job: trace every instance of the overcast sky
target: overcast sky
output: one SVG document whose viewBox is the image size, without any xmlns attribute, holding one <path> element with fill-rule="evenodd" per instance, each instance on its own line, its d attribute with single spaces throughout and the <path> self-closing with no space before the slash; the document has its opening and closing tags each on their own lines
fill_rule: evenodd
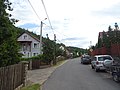
<svg viewBox="0 0 120 90">
<path fill-rule="evenodd" d="M 8 0 L 11 1 L 13 3 L 12 6 L 14 10 L 12 12 L 13 17 L 19 20 L 19 21 L 16 25 L 16 26 L 27 29 L 30 31 L 32 31 L 37 34 L 40 34 L 40 22 L 42 19 L 45 24 L 44 26 L 43 24 L 43 37 L 47 37 L 46 36 L 47 33 L 51 40 L 55 39 L 54 38 L 54 34 L 56 34 L 57 42 L 65 44 L 67 46 L 73 46 L 81 48 L 87 48 L 91 45 L 95 45 L 97 43 L 98 37 L 98 33 L 104 31 L 102 30 L 107 31 L 108 29 L 108 27 L 110 24 L 113 29 L 114 27 L 114 23 L 117 22 L 119 26 L 120 22 L 120 0 L 43 0 L 49 17 L 50 18 L 45 20 L 43 19 L 48 18 L 45 11 L 44 7 L 41 1 L 42 0 Z M 38 15 L 36 15 L 31 6 L 29 2 L 30 1 L 33 7 L 37 14 Z M 50 21 L 53 29 L 52 30 L 49 22 L 49 19 L 50 19 Z"/>
</svg>

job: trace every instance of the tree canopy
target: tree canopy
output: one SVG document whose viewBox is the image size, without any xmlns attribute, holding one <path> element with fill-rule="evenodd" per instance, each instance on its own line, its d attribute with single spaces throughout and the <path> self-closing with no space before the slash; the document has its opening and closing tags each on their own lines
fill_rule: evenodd
<svg viewBox="0 0 120 90">
<path fill-rule="evenodd" d="M 19 59 L 20 55 L 18 52 L 19 48 L 19 47 L 17 43 L 17 34 L 15 28 L 13 24 L 16 22 L 15 19 L 9 19 L 10 16 L 11 18 L 11 14 L 8 14 L 6 11 L 6 9 L 10 11 L 14 10 L 10 7 L 11 3 L 7 0 L 0 0 L 0 67 L 9 65 L 14 64 L 19 62 L 20 58 Z"/>
<path fill-rule="evenodd" d="M 104 30 L 102 33 L 102 38 L 98 38 L 98 41 L 95 47 L 95 48 L 99 48 L 103 47 L 110 48 L 112 44 L 116 44 L 120 43 L 120 34 L 119 27 L 117 23 L 115 23 L 114 27 L 115 25 L 115 29 L 112 29 L 110 25 L 108 28 L 108 31 L 105 32 Z"/>
</svg>

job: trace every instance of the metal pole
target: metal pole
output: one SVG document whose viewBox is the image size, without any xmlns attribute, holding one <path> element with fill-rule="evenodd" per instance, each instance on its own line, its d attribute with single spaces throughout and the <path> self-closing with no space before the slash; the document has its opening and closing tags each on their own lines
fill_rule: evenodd
<svg viewBox="0 0 120 90">
<path fill-rule="evenodd" d="M 56 35 L 54 33 L 54 57 L 53 64 L 56 65 L 57 64 L 56 59 Z"/>
<path fill-rule="evenodd" d="M 41 20 L 41 24 L 40 33 L 40 54 L 42 54 L 42 32 L 43 22 Z M 46 20 L 48 18 L 43 19 Z"/>
<path fill-rule="evenodd" d="M 41 24 L 40 33 L 40 54 L 42 54 L 42 48 L 41 50 L 42 44 L 42 30 L 43 22 L 41 20 Z"/>
</svg>

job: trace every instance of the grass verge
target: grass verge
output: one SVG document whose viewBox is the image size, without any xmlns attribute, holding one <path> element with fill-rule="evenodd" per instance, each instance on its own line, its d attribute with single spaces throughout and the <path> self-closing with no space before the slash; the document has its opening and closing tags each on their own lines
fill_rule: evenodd
<svg viewBox="0 0 120 90">
<path fill-rule="evenodd" d="M 21 90 L 40 90 L 40 84 L 35 84 L 21 88 Z"/>
<path fill-rule="evenodd" d="M 62 61 L 58 61 L 56 65 L 53 66 L 59 66 L 65 63 L 67 61 L 65 60 L 60 60 Z"/>
</svg>

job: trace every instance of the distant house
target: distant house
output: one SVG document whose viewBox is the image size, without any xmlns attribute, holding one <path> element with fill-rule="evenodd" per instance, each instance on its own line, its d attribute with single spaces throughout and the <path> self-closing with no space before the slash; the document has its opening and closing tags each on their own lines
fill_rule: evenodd
<svg viewBox="0 0 120 90">
<path fill-rule="evenodd" d="M 25 32 L 21 34 L 17 39 L 18 43 L 19 41 L 20 47 L 20 53 L 22 53 L 24 58 L 26 58 L 36 56 L 40 54 L 40 40 L 33 36 L 29 33 L 27 32 Z"/>
<path fill-rule="evenodd" d="M 67 57 L 71 56 L 73 54 L 71 53 L 70 53 L 68 49 L 63 46 L 60 46 L 59 49 L 62 49 L 60 50 L 65 51 Z"/>
</svg>

